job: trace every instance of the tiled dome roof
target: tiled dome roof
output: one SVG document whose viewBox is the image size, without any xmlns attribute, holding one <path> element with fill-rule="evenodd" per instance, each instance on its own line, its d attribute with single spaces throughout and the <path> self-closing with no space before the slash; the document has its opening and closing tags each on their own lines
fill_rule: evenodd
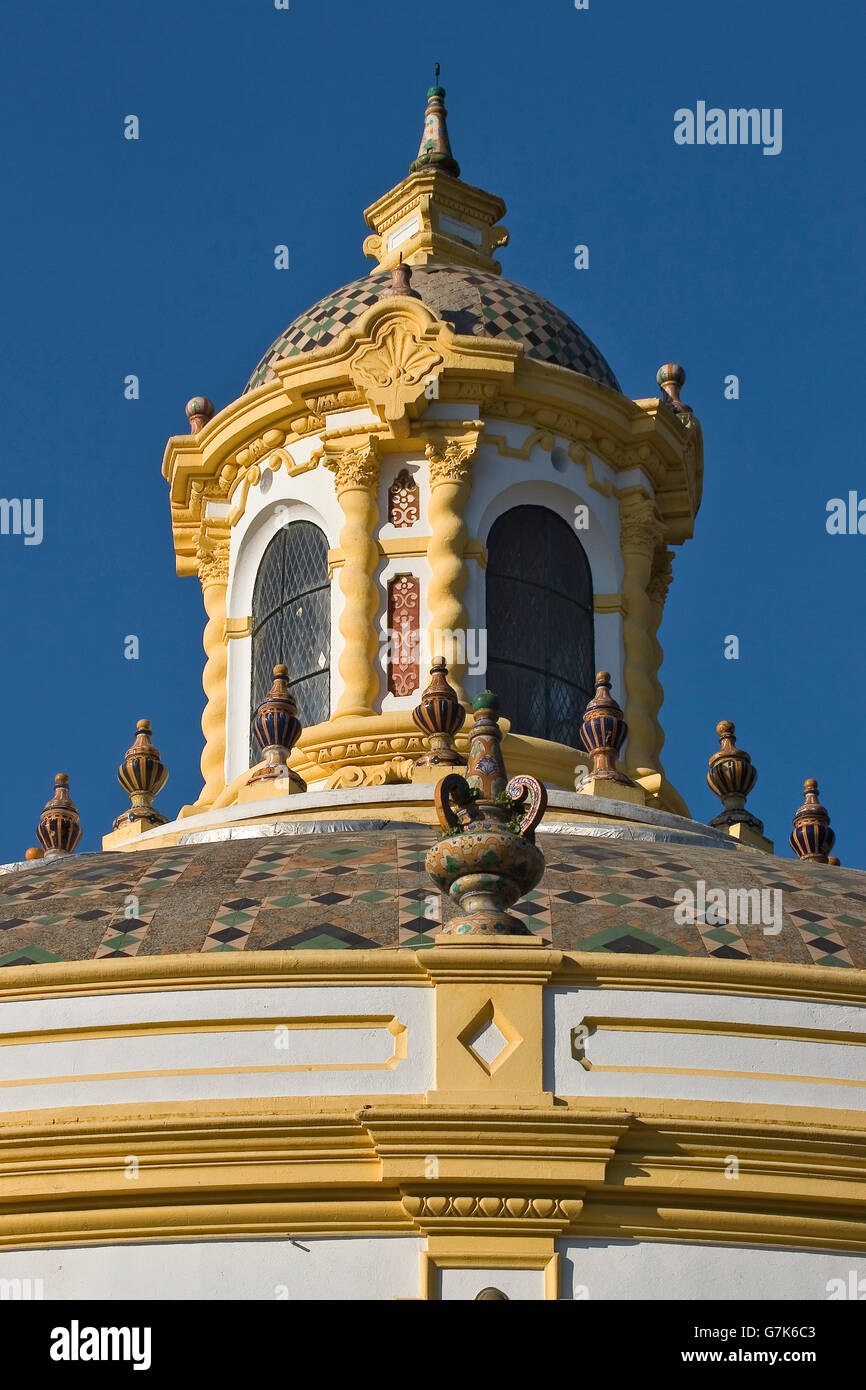
<svg viewBox="0 0 866 1390">
<path fill-rule="evenodd" d="M 273 834 L 133 852 L 89 854 L 33 863 L 0 876 L 0 968 L 59 961 L 208 952 L 417 947 L 432 945 L 441 920 L 448 920 L 458 909 L 434 890 L 423 860 L 434 838 L 431 830 L 408 825 L 404 828 L 339 830 L 305 834 Z M 546 871 L 538 887 L 510 909 L 529 925 L 541 942 L 566 951 L 682 956 L 866 968 L 866 873 L 693 843 L 616 839 L 540 831 L 537 840 L 546 857 Z M 701 881 L 721 889 L 781 888 L 782 931 L 772 935 L 757 925 L 682 925 L 675 921 L 675 891 Z M 131 895 L 137 902 L 137 918 L 124 916 Z"/>
<path fill-rule="evenodd" d="M 505 337 L 523 344 L 528 357 L 563 366 L 619 391 L 619 384 L 608 363 L 590 340 L 571 319 L 542 296 L 492 273 L 456 267 L 413 266 L 412 287 L 433 312 L 453 325 L 457 333 L 480 336 Z M 323 298 L 289 325 L 264 356 L 246 386 L 245 392 L 272 378 L 273 362 L 329 343 L 377 300 L 382 285 L 390 279 L 387 271 L 377 270 Z"/>
</svg>

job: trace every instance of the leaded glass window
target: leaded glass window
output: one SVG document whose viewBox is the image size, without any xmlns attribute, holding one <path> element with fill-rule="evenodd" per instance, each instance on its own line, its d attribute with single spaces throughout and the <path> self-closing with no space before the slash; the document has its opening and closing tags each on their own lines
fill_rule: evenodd
<svg viewBox="0 0 866 1390">
<path fill-rule="evenodd" d="M 284 662 L 289 670 L 289 682 L 298 705 L 300 719 L 306 728 L 330 718 L 330 587 L 328 573 L 326 536 L 316 525 L 299 520 L 282 528 L 269 543 L 261 562 L 255 583 L 252 611 L 252 678 L 251 713 L 263 701 L 273 680 L 273 666 Z M 258 761 L 260 756 L 257 743 L 251 738 L 251 761 Z"/>
<path fill-rule="evenodd" d="M 518 506 L 498 517 L 488 536 L 488 563 L 486 572 L 489 688 L 500 697 L 500 709 L 515 731 L 575 746 L 584 710 L 594 690 L 594 631 L 592 579 L 588 560 L 574 529 L 555 513 L 542 506 Z"/>
</svg>

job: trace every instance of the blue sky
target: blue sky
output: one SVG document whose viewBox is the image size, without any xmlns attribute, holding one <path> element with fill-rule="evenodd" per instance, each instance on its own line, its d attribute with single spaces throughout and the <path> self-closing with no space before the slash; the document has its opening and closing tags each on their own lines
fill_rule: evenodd
<svg viewBox="0 0 866 1390">
<path fill-rule="evenodd" d="M 172 778 L 158 803 L 167 815 L 199 794 L 202 606 L 198 581 L 175 577 L 166 485 L 159 471 L 166 437 L 185 430 L 184 401 L 201 392 L 221 406 L 237 396 L 263 351 L 298 311 L 364 271 L 362 209 L 401 178 L 416 153 L 433 61 L 441 61 L 453 145 L 465 178 L 505 197 L 512 245 L 501 254 L 505 274 L 561 304 L 598 343 L 629 395 L 653 395 L 658 365 L 676 359 L 689 371 L 685 395 L 704 425 L 707 478 L 694 540 L 678 551 L 663 630 L 667 773 L 700 819 L 720 809 L 703 781 L 718 719 L 731 718 L 760 772 L 750 803 L 783 853 L 805 775 L 817 775 L 844 863 L 866 867 L 866 828 L 861 814 L 864 736 L 857 714 L 865 672 L 862 583 L 866 536 L 828 536 L 825 503 L 866 485 L 856 406 L 863 360 L 862 5 L 846 0 L 827 7 L 794 0 L 657 8 L 635 0 L 594 0 L 580 13 L 571 1 L 352 5 L 345 0 L 295 0 L 282 12 L 269 0 L 151 0 L 147 7 L 92 0 L 85 7 L 46 3 L 7 15 L 0 101 L 3 141 L 2 365 L 3 495 L 44 498 L 44 543 L 0 535 L 5 654 L 0 706 L 5 791 L 0 806 L 0 862 L 22 857 L 58 769 L 68 770 L 90 850 L 127 803 L 114 774 L 139 717 L 148 716 Z M 751 147 L 677 147 L 673 112 L 697 104 L 782 108 L 784 141 L 778 158 Z M 291 271 L 273 269 L 274 244 L 291 247 Z M 572 268 L 576 243 L 590 246 L 590 270 Z M 127 373 L 141 377 L 140 400 L 123 400 Z M 123 118 L 139 115 L 141 140 L 123 139 Z M 723 399 L 726 374 L 740 376 L 740 400 Z M 124 660 L 123 638 L 139 635 L 140 660 Z M 724 660 L 724 638 L 739 635 L 740 661 Z"/>
</svg>

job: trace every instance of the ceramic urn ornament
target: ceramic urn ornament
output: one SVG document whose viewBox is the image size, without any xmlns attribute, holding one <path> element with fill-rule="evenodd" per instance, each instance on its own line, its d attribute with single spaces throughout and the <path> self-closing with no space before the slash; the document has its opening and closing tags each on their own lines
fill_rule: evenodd
<svg viewBox="0 0 866 1390">
<path fill-rule="evenodd" d="M 479 936 L 534 935 L 527 926 L 507 910 L 538 883 L 544 870 L 544 857 L 534 842 L 534 832 L 546 810 L 547 796 L 544 786 L 535 778 L 520 775 L 508 780 L 502 757 L 497 697 L 487 691 L 473 699 L 475 718 L 470 734 L 470 749 L 466 775 L 448 774 L 435 788 L 436 813 L 446 834 L 426 855 L 426 868 L 436 885 L 458 903 L 462 913 L 443 927 L 443 935 Z"/>
</svg>

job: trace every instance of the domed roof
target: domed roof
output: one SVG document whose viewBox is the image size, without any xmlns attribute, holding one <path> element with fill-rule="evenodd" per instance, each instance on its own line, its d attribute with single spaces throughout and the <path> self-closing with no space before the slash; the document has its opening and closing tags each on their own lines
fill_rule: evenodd
<svg viewBox="0 0 866 1390">
<path fill-rule="evenodd" d="M 457 266 L 413 266 L 412 287 L 437 316 L 451 323 L 459 334 L 507 338 L 523 344 L 527 356 L 573 370 L 617 391 L 621 389 L 608 363 L 583 331 L 564 313 L 541 296 L 494 273 Z M 376 302 L 381 288 L 389 279 L 388 271 L 379 269 L 327 296 L 293 321 L 271 346 L 248 381 L 245 393 L 273 378 L 274 361 L 329 344 L 365 310 Z"/>
<path fill-rule="evenodd" d="M 0 966 L 16 967 L 57 961 L 208 952 L 417 947 L 432 945 L 440 922 L 453 916 L 457 907 L 435 891 L 423 865 L 434 831 L 419 826 L 322 830 L 294 835 L 291 823 L 257 827 L 257 835 L 139 851 L 87 854 L 31 863 L 0 875 Z M 547 868 L 539 887 L 513 907 L 542 942 L 566 951 L 681 956 L 866 968 L 866 874 L 833 866 L 778 859 L 761 853 L 688 842 L 686 836 L 659 840 L 613 839 L 590 833 L 538 833 Z M 710 889 L 781 889 L 782 929 L 776 935 L 759 925 L 677 924 L 674 893 L 685 887 L 694 892 L 701 879 Z"/>
</svg>

